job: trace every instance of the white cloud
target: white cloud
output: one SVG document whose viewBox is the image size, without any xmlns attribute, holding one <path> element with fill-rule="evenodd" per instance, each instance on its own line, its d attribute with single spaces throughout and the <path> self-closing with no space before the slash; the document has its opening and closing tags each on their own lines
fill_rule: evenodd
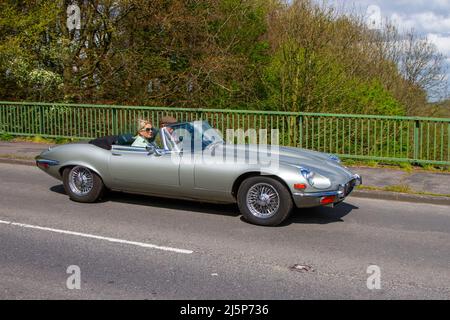
<svg viewBox="0 0 450 320">
<path fill-rule="evenodd" d="M 416 25 L 416 23 L 414 20 L 410 19 L 404 15 L 403 14 L 393 13 L 390 18 L 389 20 L 398 28 L 401 30 L 408 30 L 415 29 Z"/>
<path fill-rule="evenodd" d="M 395 20 L 402 30 L 414 28 L 416 31 L 424 34 L 429 33 L 441 33 L 450 32 L 450 0 L 360 0 L 315 0 L 315 2 L 320 4 L 325 2 L 327 4 L 336 7 L 345 12 L 358 13 L 365 15 L 369 7 L 379 7 L 383 19 Z"/>
<path fill-rule="evenodd" d="M 403 14 L 395 12 L 389 17 L 392 22 L 401 30 L 414 29 L 419 32 L 444 33 L 450 31 L 450 14 L 446 16 L 444 15 L 439 15 L 433 12 L 429 11 L 408 15 Z"/>
<path fill-rule="evenodd" d="M 428 40 L 435 44 L 438 50 L 446 57 L 445 61 L 449 71 L 448 76 L 450 80 L 450 0 L 354 0 L 313 0 L 319 4 L 327 4 L 336 7 L 341 12 L 358 13 L 367 18 L 370 23 L 369 17 L 371 16 L 367 8 L 376 6 L 380 8 L 381 16 L 383 22 L 387 20 L 393 23 L 398 27 L 400 31 L 408 31 L 412 29 L 421 36 L 427 37 Z"/>
<path fill-rule="evenodd" d="M 444 35 L 431 33 L 427 35 L 428 40 L 436 45 L 437 49 L 449 58 L 446 60 L 450 60 L 450 35 Z"/>
</svg>

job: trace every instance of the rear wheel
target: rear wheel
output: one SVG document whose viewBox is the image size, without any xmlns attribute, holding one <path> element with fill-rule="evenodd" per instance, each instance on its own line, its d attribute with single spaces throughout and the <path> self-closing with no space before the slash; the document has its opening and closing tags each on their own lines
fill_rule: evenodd
<svg viewBox="0 0 450 320">
<path fill-rule="evenodd" d="M 247 178 L 240 186 L 237 195 L 237 200 L 239 208 L 244 218 L 248 221 L 255 224 L 269 226 L 275 226 L 281 223 L 288 217 L 292 210 L 293 204 L 289 190 L 280 182 L 273 178 L 261 176 Z"/>
<path fill-rule="evenodd" d="M 66 192 L 72 200 L 79 202 L 83 202 L 88 203 L 97 201 L 103 193 L 105 188 L 103 183 L 100 177 L 96 173 L 89 169 L 85 167 L 81 166 L 76 166 L 72 167 L 64 168 L 63 175 L 63 181 L 64 187 Z"/>
</svg>

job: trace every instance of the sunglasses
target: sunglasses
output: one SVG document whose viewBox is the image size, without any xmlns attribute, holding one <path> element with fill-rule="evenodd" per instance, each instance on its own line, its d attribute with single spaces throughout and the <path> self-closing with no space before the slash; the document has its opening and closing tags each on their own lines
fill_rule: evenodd
<svg viewBox="0 0 450 320">
<path fill-rule="evenodd" d="M 152 131 L 152 128 L 146 128 L 141 131 L 144 131 L 148 132 Z"/>
</svg>

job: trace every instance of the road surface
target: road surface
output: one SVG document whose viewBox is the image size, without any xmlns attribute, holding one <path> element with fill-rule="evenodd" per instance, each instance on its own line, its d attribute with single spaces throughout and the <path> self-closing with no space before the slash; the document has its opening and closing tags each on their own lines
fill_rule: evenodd
<svg viewBox="0 0 450 320">
<path fill-rule="evenodd" d="M 207 204 L 116 193 L 109 194 L 103 201 L 93 204 L 81 204 L 69 200 L 60 182 L 46 175 L 35 167 L 0 164 L 0 299 L 450 299 L 450 211 L 448 206 L 426 205 L 348 197 L 346 202 L 335 208 L 322 208 L 297 211 L 281 227 L 254 226 L 242 221 L 236 206 Z M 380 290 L 376 286 L 374 270 L 379 270 Z M 78 275 L 70 266 L 80 269 L 79 278 L 72 278 Z M 80 289 L 73 289 L 75 282 L 79 279 Z"/>
</svg>

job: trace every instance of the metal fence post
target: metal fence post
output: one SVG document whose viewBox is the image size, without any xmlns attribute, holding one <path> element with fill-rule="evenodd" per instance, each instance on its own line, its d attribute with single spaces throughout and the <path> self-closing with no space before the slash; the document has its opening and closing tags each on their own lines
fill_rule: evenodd
<svg viewBox="0 0 450 320">
<path fill-rule="evenodd" d="M 44 125 L 44 108 L 43 106 L 39 106 L 39 134 L 41 135 L 45 134 Z"/>
<path fill-rule="evenodd" d="M 118 128 L 117 110 L 116 108 L 112 108 L 112 131 L 113 129 L 112 135 L 116 135 L 120 134 L 117 132 L 119 131 Z"/>
<path fill-rule="evenodd" d="M 413 141 L 413 159 L 417 161 L 419 158 L 419 149 L 420 147 L 419 138 L 420 120 L 415 120 L 414 134 Z"/>
<path fill-rule="evenodd" d="M 447 126 L 447 157 L 446 161 L 449 162 L 450 162 L 450 122 Z"/>
<path fill-rule="evenodd" d="M 301 113 L 299 116 L 299 147 L 302 148 L 303 148 L 303 116 Z"/>
<path fill-rule="evenodd" d="M 197 109 L 197 119 L 195 120 L 203 121 L 203 109 Z"/>
</svg>

